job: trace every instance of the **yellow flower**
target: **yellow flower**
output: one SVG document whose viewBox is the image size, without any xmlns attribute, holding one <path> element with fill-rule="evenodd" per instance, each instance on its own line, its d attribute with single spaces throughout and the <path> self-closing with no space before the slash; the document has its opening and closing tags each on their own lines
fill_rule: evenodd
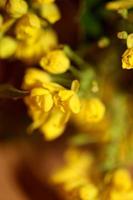
<svg viewBox="0 0 133 200">
<path fill-rule="evenodd" d="M 129 34 L 125 31 L 120 31 L 122 32 L 118 32 L 117 37 L 120 39 L 127 39 L 128 35 Z"/>
<path fill-rule="evenodd" d="M 25 75 L 24 79 L 23 88 L 30 91 L 30 95 L 25 97 L 25 102 L 27 105 L 29 109 L 29 113 L 33 120 L 33 122 L 31 126 L 30 127 L 30 131 L 32 131 L 37 128 L 40 128 L 47 140 L 55 139 L 57 137 L 61 134 L 62 134 L 66 126 L 66 124 L 69 119 L 71 112 L 75 113 L 79 112 L 80 106 L 80 102 L 76 93 L 79 86 L 79 84 L 77 80 L 73 81 L 72 85 L 70 90 L 66 89 L 60 85 L 50 81 L 48 75 L 44 72 L 40 70 L 28 69 Z"/>
<path fill-rule="evenodd" d="M 61 18 L 60 12 L 56 4 L 55 3 L 52 3 L 48 4 L 43 4 L 40 11 L 42 17 L 46 19 L 51 23 L 55 23 L 57 21 Z"/>
<path fill-rule="evenodd" d="M 46 52 L 47 51 L 51 49 L 51 48 L 56 46 L 57 44 L 57 37 L 55 33 L 55 32 L 50 29 L 42 31 L 42 29 L 38 35 L 37 41 L 36 39 L 35 41 L 29 40 L 33 42 L 28 43 L 24 41 L 20 41 L 18 44 L 18 47 L 16 53 L 16 57 L 21 60 L 31 63 L 37 63 Z"/>
<path fill-rule="evenodd" d="M 56 170 L 52 176 L 52 182 L 55 184 L 63 184 L 64 188 L 66 191 L 70 191 L 74 189 L 78 188 L 88 183 L 88 176 L 93 160 L 90 154 L 89 153 L 80 151 L 76 149 L 68 149 L 68 151 L 66 153 L 65 158 L 66 164 L 62 167 Z"/>
<path fill-rule="evenodd" d="M 104 116 L 105 112 L 105 108 L 104 104 L 100 101 L 101 100 L 97 98 L 93 98 L 89 100 L 87 106 L 88 104 L 88 112 L 86 112 L 86 120 L 88 117 L 88 121 L 93 122 L 98 122 L 102 120 Z"/>
<path fill-rule="evenodd" d="M 27 13 L 28 9 L 28 7 L 27 3 L 23 0 L 9 0 L 8 2 L 7 0 L 6 6 L 6 10 L 12 17 L 17 18 L 18 18 Z"/>
<path fill-rule="evenodd" d="M 104 191 L 104 195 L 103 193 L 104 198 L 102 199 L 115 200 L 132 200 L 133 198 L 133 182 L 130 174 L 128 170 L 120 168 L 118 169 L 111 173 L 113 174 L 108 174 L 106 175 L 108 179 L 105 180 L 108 180 L 107 185 L 107 189 L 105 186 Z"/>
<path fill-rule="evenodd" d="M 40 44 L 42 49 L 42 54 L 41 54 L 43 57 L 44 53 L 45 53 L 51 49 L 57 46 L 58 42 L 58 39 L 56 33 L 51 29 L 47 29 L 41 32 L 40 40 Z"/>
<path fill-rule="evenodd" d="M 42 83 L 49 82 L 51 81 L 51 79 L 49 75 L 43 71 L 40 70 L 35 68 L 28 68 L 26 71 L 23 82 L 23 89 L 28 90 L 26 89 L 31 89 L 37 87 L 42 86 Z"/>
<path fill-rule="evenodd" d="M 131 0 L 117 0 L 119 1 L 115 1 L 107 3 L 107 7 L 106 5 L 107 9 L 114 10 L 124 9 L 128 9 L 133 7 L 133 1 Z"/>
<path fill-rule="evenodd" d="M 58 74 L 66 72 L 69 68 L 70 66 L 70 62 L 66 55 L 65 54 L 62 50 L 54 50 L 49 52 L 41 59 L 40 64 L 43 68 L 49 72 L 54 74 Z"/>
<path fill-rule="evenodd" d="M 19 20 L 16 26 L 15 32 L 16 32 L 17 39 L 23 40 L 29 42 L 33 41 L 37 39 L 38 35 L 40 32 L 41 25 L 40 20 L 37 16 L 38 15 L 36 15 L 32 13 L 29 13 L 25 15 L 20 19 Z"/>
<path fill-rule="evenodd" d="M 34 105 L 32 106 L 36 106 L 36 109 L 40 109 L 43 112 L 47 112 L 51 109 L 53 105 L 53 101 L 52 94 L 47 90 L 41 87 L 36 87 L 38 88 L 34 88 L 32 89 L 30 97 L 31 101 L 30 102 Z"/>
<path fill-rule="evenodd" d="M 85 185 L 80 188 L 80 192 L 79 190 L 81 200 L 96 200 L 98 195 L 98 188 L 94 185 L 95 184 L 89 183 Z"/>
<path fill-rule="evenodd" d="M 61 93 L 59 92 L 67 89 L 65 89 L 61 86 L 57 84 L 53 83 L 47 83 L 43 84 L 42 88 L 35 88 L 31 90 L 31 94 L 30 96 L 25 98 L 25 101 L 27 105 L 28 105 L 30 110 L 30 114 L 33 119 L 33 123 L 31 126 L 31 131 L 39 127 L 41 131 L 44 135 L 47 140 L 51 140 L 56 138 L 63 133 L 64 130 L 69 119 L 71 112 L 78 112 L 79 110 L 80 104 L 77 96 L 74 94 L 64 99 L 61 98 L 59 94 Z M 76 100 L 73 105 L 69 105 L 71 101 L 74 97 Z M 76 106 L 74 105 L 77 104 Z"/>
<path fill-rule="evenodd" d="M 41 130 L 44 134 L 46 139 L 49 140 L 54 139 L 61 135 L 65 129 L 67 123 L 70 117 L 71 112 L 77 113 L 78 112 L 79 112 L 80 107 L 80 103 L 78 98 L 74 91 L 72 90 L 67 90 L 61 86 L 57 84 L 53 83 L 46 85 L 46 83 L 45 82 L 44 87 L 47 88 L 53 95 L 54 108 L 51 111 L 49 115 L 49 117 L 45 122 L 40 128 Z"/>
<path fill-rule="evenodd" d="M 51 140 L 55 139 L 61 135 L 65 129 L 67 121 L 68 121 L 70 113 L 69 112 L 67 113 L 63 113 L 63 112 L 56 108 L 52 109 L 48 116 L 40 128 L 41 131 L 44 135 L 46 139 L 47 140 Z"/>
<path fill-rule="evenodd" d="M 122 56 L 122 68 L 125 69 L 132 69 L 133 67 L 133 48 L 130 48 L 126 50 Z"/>
<path fill-rule="evenodd" d="M 129 191 L 125 192 L 123 191 L 121 192 L 117 190 L 113 189 L 110 194 L 110 198 L 108 197 L 106 198 L 109 200 L 132 200 L 133 198 L 133 191 Z"/>
<path fill-rule="evenodd" d="M 122 190 L 127 190 L 131 189 L 132 185 L 132 181 L 131 176 L 128 170 L 124 169 L 119 169 L 115 171 L 113 175 L 113 179 L 112 181 L 115 188 Z"/>
<path fill-rule="evenodd" d="M 55 94 L 54 97 L 55 106 L 59 107 L 62 112 L 65 112 L 69 110 L 74 113 L 78 113 L 80 110 L 80 102 L 78 97 L 76 93 L 77 91 L 78 86 L 79 88 L 79 82 L 76 80 L 72 82 L 71 90 L 66 89 L 62 87 L 61 89 L 61 86 L 58 90 L 58 93 Z M 74 89 L 73 86 L 73 85 L 76 85 Z M 77 89 L 76 87 L 77 85 Z"/>
<path fill-rule="evenodd" d="M 7 36 L 0 38 L 0 58 L 7 58 L 11 56 L 15 53 L 17 46 L 17 42 L 12 38 L 8 36 Z"/>
<path fill-rule="evenodd" d="M 100 99 L 96 98 L 91 98 L 93 99 L 87 99 L 81 100 L 81 108 L 79 113 L 75 115 L 72 116 L 72 117 L 74 121 L 78 126 L 82 128 L 83 126 L 83 128 L 88 127 L 86 126 L 92 123 L 96 123 L 100 122 L 103 118 L 105 113 L 105 107 L 103 103 L 102 103 Z"/>
</svg>

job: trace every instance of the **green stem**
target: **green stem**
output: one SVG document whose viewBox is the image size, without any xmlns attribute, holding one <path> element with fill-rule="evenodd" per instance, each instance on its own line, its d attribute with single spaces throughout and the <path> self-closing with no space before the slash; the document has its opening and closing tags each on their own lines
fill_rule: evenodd
<svg viewBox="0 0 133 200">
<path fill-rule="evenodd" d="M 94 80 L 97 80 L 97 77 L 95 72 L 92 66 L 85 61 L 68 46 L 66 44 L 64 47 L 64 51 L 69 58 L 78 65 L 78 66 L 80 70 L 79 70 L 72 66 L 71 65 L 70 70 L 74 76 L 78 78 L 80 81 L 80 88 L 79 95 L 83 97 L 84 96 L 90 95 L 91 93 L 92 84 Z"/>
<path fill-rule="evenodd" d="M 111 170 L 115 168 L 116 166 L 120 165 L 119 155 L 120 151 L 119 152 L 120 145 L 122 141 L 125 136 L 127 128 L 127 123 L 126 118 L 127 116 L 126 101 L 124 97 L 120 95 L 115 95 L 115 97 L 113 100 L 110 110 L 110 113 L 112 110 L 112 117 L 111 115 L 112 121 L 111 126 L 108 133 L 110 138 L 110 142 L 105 148 L 105 158 L 104 162 L 102 166 L 102 169 L 106 171 L 107 170 Z"/>
<path fill-rule="evenodd" d="M 91 68 L 91 65 L 90 65 L 85 61 L 77 54 L 68 46 L 66 44 L 64 47 L 64 51 L 68 57 L 78 65 L 80 69 L 83 69 L 83 67 L 86 67 L 84 66 L 89 67 Z"/>
<path fill-rule="evenodd" d="M 80 71 L 73 66 L 71 65 L 69 70 L 73 73 L 72 74 L 78 78 L 80 78 L 81 74 Z"/>
</svg>

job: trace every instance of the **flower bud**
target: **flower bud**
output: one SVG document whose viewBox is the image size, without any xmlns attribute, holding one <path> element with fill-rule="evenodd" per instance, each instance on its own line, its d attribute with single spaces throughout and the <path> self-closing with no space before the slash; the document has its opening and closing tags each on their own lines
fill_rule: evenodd
<svg viewBox="0 0 133 200">
<path fill-rule="evenodd" d="M 64 73 L 65 72 L 69 69 L 70 65 L 70 61 L 69 60 L 65 54 L 62 50 L 53 50 L 55 51 L 51 51 L 45 56 L 41 59 L 40 64 L 42 67 L 44 69 L 51 73 L 56 74 Z"/>
<path fill-rule="evenodd" d="M 18 18 L 22 16 L 27 13 L 28 7 L 27 3 L 23 0 L 9 0 L 6 5 L 6 11 L 14 18 Z"/>
<path fill-rule="evenodd" d="M 57 4 L 52 3 L 50 4 L 43 4 L 41 10 L 41 16 L 46 19 L 51 23 L 54 23 L 59 20 L 61 16 L 60 17 L 60 12 L 57 6 L 55 5 Z"/>
<path fill-rule="evenodd" d="M 4 37 L 0 39 L 0 58 L 7 58 L 11 56 L 15 53 L 17 46 L 17 45 L 16 41 L 12 38 L 8 36 Z"/>
</svg>

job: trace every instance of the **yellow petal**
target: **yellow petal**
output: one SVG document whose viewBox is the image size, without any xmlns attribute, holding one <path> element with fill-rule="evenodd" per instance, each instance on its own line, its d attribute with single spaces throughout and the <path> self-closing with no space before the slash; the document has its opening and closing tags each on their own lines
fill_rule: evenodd
<svg viewBox="0 0 133 200">
<path fill-rule="evenodd" d="M 75 80 L 72 82 L 71 89 L 72 90 L 76 92 L 78 92 L 79 88 L 80 85 L 78 80 Z"/>
<path fill-rule="evenodd" d="M 60 13 L 60 12 L 56 4 L 54 3 L 50 3 L 48 4 L 43 4 L 41 8 L 41 16 L 47 19 L 50 23 L 54 23 L 59 20 L 61 16 Z"/>
<path fill-rule="evenodd" d="M 40 128 L 43 133 L 44 133 L 45 137 L 47 140 L 51 140 L 55 139 L 60 136 L 63 132 L 65 128 L 66 124 L 66 123 L 68 120 L 69 119 L 67 115 L 59 110 L 53 110 L 53 113 L 52 111 L 48 119 L 41 128 Z"/>
<path fill-rule="evenodd" d="M 64 89 L 65 90 L 60 90 L 58 94 L 61 99 L 61 101 L 65 101 L 71 97 L 74 93 L 72 90 L 68 90 Z"/>
<path fill-rule="evenodd" d="M 53 50 L 55 51 L 51 51 L 46 54 L 41 60 L 40 63 L 41 67 L 49 72 L 54 74 L 58 74 L 66 72 L 69 68 L 70 66 L 70 62 L 68 58 L 62 50 Z"/>
<path fill-rule="evenodd" d="M 46 82 L 50 82 L 50 76 L 48 74 L 41 70 L 34 68 L 31 68 L 27 69 L 27 70 L 24 77 L 24 82 L 22 87 L 25 89 L 30 89 L 28 88 L 35 86 L 33 85 L 38 85 L 42 84 Z"/>
<path fill-rule="evenodd" d="M 69 106 L 72 112 L 74 113 L 78 113 L 80 110 L 80 103 L 79 99 L 76 94 L 72 96 L 69 102 Z"/>
<path fill-rule="evenodd" d="M 43 109 L 41 110 L 47 112 L 52 108 L 53 104 L 53 100 L 52 96 L 49 91 L 43 88 L 34 88 L 31 92 L 31 97 L 35 97 L 36 99 L 36 101 L 37 105 L 41 108 L 39 109 Z"/>
</svg>

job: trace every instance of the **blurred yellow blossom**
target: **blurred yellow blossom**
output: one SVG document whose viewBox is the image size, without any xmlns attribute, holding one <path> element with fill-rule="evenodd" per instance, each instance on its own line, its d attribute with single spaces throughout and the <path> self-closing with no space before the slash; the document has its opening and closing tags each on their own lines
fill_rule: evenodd
<svg viewBox="0 0 133 200">
<path fill-rule="evenodd" d="M 65 158 L 66 164 L 61 168 L 56 170 L 53 175 L 52 178 L 52 182 L 56 184 L 63 184 L 66 191 L 70 191 L 76 188 L 78 188 L 88 183 L 89 182 L 88 178 L 89 172 L 90 174 L 90 169 L 93 162 L 93 158 L 92 157 L 89 153 L 80 151 L 80 150 L 71 148 L 73 149 L 69 149 L 66 151 Z"/>
<path fill-rule="evenodd" d="M 101 101 L 100 99 L 96 98 L 93 98 L 89 99 L 82 99 L 81 102 L 81 108 L 80 112 L 76 115 L 74 115 L 72 116 L 74 121 L 79 127 L 83 127 L 83 128 L 87 127 L 90 123 L 96 123 L 100 122 L 103 118 L 105 113 L 105 106 Z"/>
<path fill-rule="evenodd" d="M 126 50 L 122 56 L 122 68 L 125 69 L 132 69 L 133 67 L 133 48 L 130 48 Z"/>
<path fill-rule="evenodd" d="M 81 187 L 79 193 L 80 193 L 79 197 L 80 195 L 81 200 L 98 200 L 97 196 L 98 198 L 98 189 L 94 184 L 90 183 L 87 184 Z"/>
<path fill-rule="evenodd" d="M 44 123 L 40 127 L 41 132 L 43 133 L 46 139 L 47 140 L 51 140 L 55 139 L 61 135 L 65 129 L 66 125 L 67 121 L 68 123 L 69 115 L 69 111 L 68 113 L 64 113 L 60 110 L 56 108 L 53 108 L 49 114 L 50 115 L 46 114 L 44 115 L 47 116 L 45 119 Z"/>
<path fill-rule="evenodd" d="M 93 164 L 93 156 L 88 152 L 71 147 L 71 148 L 68 149 L 65 154 L 65 164 L 60 168 L 56 169 L 51 178 L 52 183 L 53 183 L 57 186 L 61 187 L 65 195 L 65 193 L 66 193 L 71 195 L 74 191 L 75 194 L 73 198 L 72 196 L 72 199 L 91 200 L 98 200 L 98 196 L 99 190 L 98 186 L 96 186 L 93 182 L 91 175 L 92 175 L 92 167 L 94 171 Z"/>
<path fill-rule="evenodd" d="M 114 172 L 112 182 L 114 186 L 118 189 L 126 190 L 131 189 L 131 188 L 133 185 L 132 186 L 132 181 L 131 176 L 128 170 L 124 169 L 119 169 Z"/>
<path fill-rule="evenodd" d="M 28 13 L 21 18 L 19 20 L 17 23 L 15 31 L 17 39 L 26 41 L 27 42 L 36 40 L 39 35 L 40 32 L 39 31 L 41 27 L 41 23 L 39 18 L 38 17 L 38 16 L 33 13 Z"/>
<path fill-rule="evenodd" d="M 34 42 L 28 43 L 24 41 L 19 41 L 18 43 L 18 47 L 16 53 L 16 57 L 21 60 L 23 60 L 30 63 L 37 63 L 45 53 L 51 49 L 51 48 L 56 46 L 57 44 L 57 37 L 54 31 L 50 29 L 46 29 L 48 30 L 41 30 L 39 34 L 37 39 Z"/>
<path fill-rule="evenodd" d="M 126 31 L 120 31 L 122 32 L 118 32 L 117 37 L 120 39 L 127 39 L 128 35 Z"/>
<path fill-rule="evenodd" d="M 105 175 L 108 176 L 109 176 L 108 183 L 105 189 L 104 190 L 103 200 L 132 200 L 133 198 L 133 182 L 130 174 L 128 170 L 127 169 L 119 168 L 110 174 Z"/>
<path fill-rule="evenodd" d="M 25 0 L 9 0 L 8 2 L 7 0 L 6 6 L 6 10 L 12 17 L 17 18 L 18 18 L 27 13 L 28 9 L 28 6 Z"/>
<path fill-rule="evenodd" d="M 42 17 L 46 19 L 51 23 L 55 23 L 57 21 L 61 18 L 61 15 L 59 10 L 56 4 L 55 3 L 51 3 L 49 4 L 43 4 L 40 11 Z"/>
<path fill-rule="evenodd" d="M 107 9 L 115 10 L 124 9 L 128 9 L 132 7 L 133 7 L 133 1 L 131 0 L 116 0 L 118 1 L 114 1 L 107 3 L 106 8 L 107 6 Z"/>
<path fill-rule="evenodd" d="M 41 59 L 40 64 L 44 69 L 51 73 L 56 74 L 62 73 L 66 72 L 69 68 L 70 66 L 70 62 L 69 60 L 63 51 L 64 50 L 54 50 L 49 52 Z"/>
<path fill-rule="evenodd" d="M 9 36 L 4 36 L 6 37 L 1 37 L 0 40 L 0 58 L 7 58 L 13 55 L 14 55 L 15 52 L 17 47 L 17 43 L 16 40 Z"/>
</svg>

